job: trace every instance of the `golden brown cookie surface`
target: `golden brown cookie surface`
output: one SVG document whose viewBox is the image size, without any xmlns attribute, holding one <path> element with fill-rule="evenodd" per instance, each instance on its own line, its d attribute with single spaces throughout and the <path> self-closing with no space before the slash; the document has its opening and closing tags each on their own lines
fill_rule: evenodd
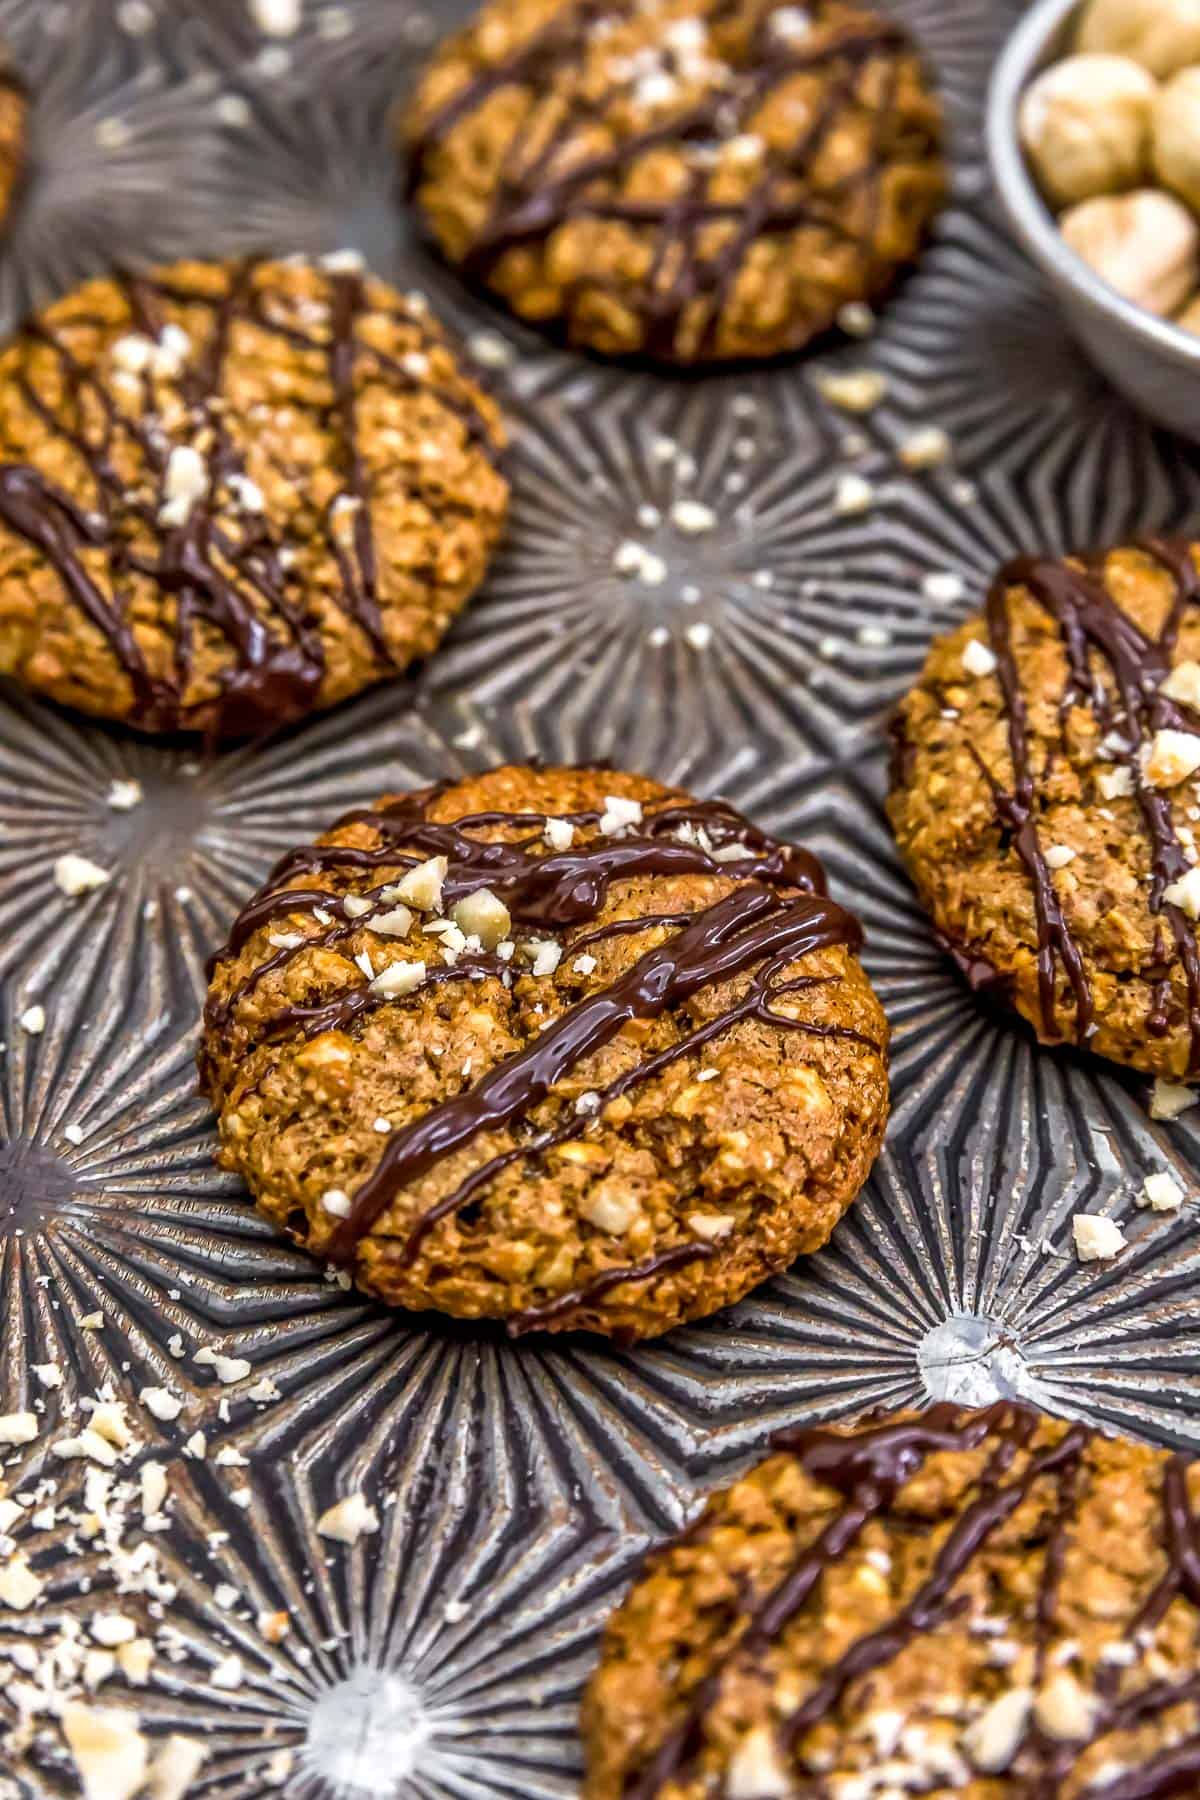
<svg viewBox="0 0 1200 1800">
<path fill-rule="evenodd" d="M 801 6 L 752 0 L 490 0 L 467 30 L 447 40 L 423 79 L 404 126 L 414 200 L 443 253 L 529 320 L 562 326 L 572 342 L 611 354 L 643 353 L 673 364 L 768 355 L 799 348 L 831 326 L 844 303 L 878 298 L 916 253 L 944 194 L 940 113 L 911 44 L 894 22 L 837 0 Z"/>
<path fill-rule="evenodd" d="M 715 1498 L 683 1538 L 655 1554 L 606 1631 L 602 1659 L 584 1704 L 589 1800 L 888 1800 L 911 1794 L 973 1800 L 1157 1800 L 1199 1792 L 1200 1467 L 1164 1452 L 1099 1435 L 1006 1403 L 977 1414 L 946 1406 L 852 1426 L 785 1434 L 780 1451 Z"/>
<path fill-rule="evenodd" d="M 763 836 L 731 809 L 611 771 L 511 767 L 390 802 L 348 821 L 280 866 L 273 884 L 245 910 L 215 966 L 201 1057 L 203 1080 L 220 1116 L 223 1163 L 243 1174 L 264 1213 L 317 1254 L 342 1260 L 363 1287 L 402 1307 L 509 1320 L 512 1329 L 586 1327 L 644 1337 L 717 1309 L 825 1240 L 863 1182 L 881 1142 L 887 1112 L 886 1023 L 856 958 L 858 924 L 826 896 L 815 859 Z"/>
<path fill-rule="evenodd" d="M 1200 550 L 1181 542 L 1148 540 L 1141 546 L 1082 560 L 1023 559 L 1000 573 L 985 614 L 934 645 L 919 683 L 900 708 L 890 818 L 920 895 L 958 962 L 977 984 L 997 986 L 1048 1042 L 1074 1041 L 1112 1059 L 1175 1081 L 1200 1076 L 1200 959 L 1195 942 L 1200 890 Z"/>
<path fill-rule="evenodd" d="M 218 737 L 260 733 L 357 692 L 432 650 L 483 574 L 506 513 L 507 486 L 494 464 L 503 436 L 494 407 L 465 377 L 428 313 L 341 257 L 318 267 L 299 263 L 181 264 L 149 276 L 96 279 L 37 318 L 0 356 L 5 399 L 0 426 L 0 669 L 61 702 L 150 731 L 199 730 Z"/>
</svg>

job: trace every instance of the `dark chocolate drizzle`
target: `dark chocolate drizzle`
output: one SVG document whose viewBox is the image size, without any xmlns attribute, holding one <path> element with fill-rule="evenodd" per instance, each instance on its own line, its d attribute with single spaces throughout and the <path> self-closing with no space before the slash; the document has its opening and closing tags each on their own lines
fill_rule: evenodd
<svg viewBox="0 0 1200 1800">
<path fill-rule="evenodd" d="M 571 220 L 588 217 L 650 227 L 656 232 L 654 256 L 643 280 L 620 283 L 619 298 L 641 320 L 647 350 L 668 360 L 681 353 L 680 329 L 687 311 L 700 301 L 706 308 L 700 351 L 711 349 L 726 304 L 755 242 L 804 226 L 818 226 L 840 241 L 856 245 L 871 280 L 876 278 L 874 245 L 884 172 L 898 156 L 931 157 L 938 147 L 934 136 L 912 132 L 896 109 L 896 63 L 914 45 L 899 24 L 864 13 L 814 25 L 814 41 L 791 45 L 771 30 L 772 6 L 762 11 L 741 61 L 701 99 L 621 140 L 609 151 L 585 157 L 562 155 L 576 133 L 595 125 L 605 106 L 562 81 L 583 62 L 591 29 L 605 20 L 623 20 L 633 11 L 632 0 L 575 0 L 507 58 L 484 66 L 417 130 L 409 147 L 409 193 L 420 193 L 431 157 L 456 127 L 506 85 L 525 85 L 555 108 L 543 143 L 538 106 L 509 145 L 488 213 L 462 261 L 471 275 L 485 282 L 508 250 L 546 238 Z M 740 135 L 780 84 L 801 72 L 829 71 L 828 84 L 813 117 L 786 151 L 767 150 L 756 186 L 735 205 L 709 197 L 710 170 L 700 160 L 681 194 L 660 202 L 625 198 L 624 182 L 638 160 L 661 144 L 701 146 Z M 857 98 L 864 71 L 881 56 L 889 59 L 888 81 L 864 165 L 825 189 L 814 187 L 809 177 L 846 107 Z M 712 254 L 703 248 L 706 226 L 732 223 L 735 228 Z M 721 0 L 702 17 L 718 25 L 731 8 Z M 614 75 L 610 103 L 626 100 L 629 89 Z M 575 286 L 596 288 L 599 277 L 588 271 Z"/>
<path fill-rule="evenodd" d="M 440 787 L 349 816 L 340 825 L 365 825 L 379 840 L 370 847 L 318 843 L 282 859 L 267 887 L 244 909 L 209 968 L 212 975 L 259 930 L 287 917 L 295 924 L 319 911 L 318 931 L 262 961 L 221 1000 L 211 995 L 204 1016 L 208 1035 L 225 1031 L 265 974 L 318 945 L 329 948 L 370 927 L 369 917 L 347 915 L 344 894 L 304 884 L 314 873 L 347 884 L 355 897 L 375 900 L 410 867 L 432 856 L 446 857 L 441 906 L 448 915 L 457 901 L 485 886 L 504 900 L 514 932 L 566 934 L 562 955 L 572 956 L 604 939 L 668 925 L 674 934 L 639 957 L 608 986 L 587 994 L 522 1049 L 382 1142 L 379 1161 L 352 1197 L 352 1213 L 335 1228 L 328 1254 L 352 1263 L 358 1246 L 399 1194 L 441 1162 L 488 1133 L 517 1128 L 582 1061 L 615 1039 L 630 1021 L 658 1018 L 714 985 L 749 974 L 746 992 L 722 1013 L 680 1034 L 677 1042 L 637 1063 L 596 1096 L 594 1114 L 673 1062 L 710 1044 L 744 1019 L 861 1044 L 882 1055 L 882 1047 L 849 1027 L 796 1020 L 774 1009 L 776 1001 L 821 984 L 821 976 L 784 976 L 789 967 L 829 945 L 858 949 L 862 932 L 854 919 L 827 897 L 820 863 L 802 849 L 770 839 L 723 802 L 665 803 L 621 835 L 596 835 L 597 813 L 567 815 L 583 840 L 565 851 L 546 850 L 543 816 L 488 812 L 439 823 L 427 815 Z M 737 888 L 697 914 L 619 918 L 591 929 L 616 883 L 638 876 L 715 875 L 739 882 Z M 479 1198 L 502 1169 L 579 1135 L 587 1123 L 568 1105 L 562 1120 L 483 1162 L 418 1218 L 399 1249 L 400 1266 L 412 1265 L 437 1224 Z M 578 1313 L 623 1281 L 642 1281 L 713 1254 L 711 1245 L 688 1239 L 631 1268 L 604 1270 L 582 1288 L 525 1311 L 511 1322 L 514 1335 Z M 253 1030 L 260 1044 L 352 1027 L 377 1007 L 405 1002 L 373 993 L 364 981 L 313 1004 L 288 1006 Z M 505 976 L 509 966 L 493 954 L 467 949 L 453 965 L 428 967 L 426 982 L 450 983 Z M 214 1071 L 202 1050 L 201 1077 L 214 1086 Z M 387 878 L 365 889 L 360 882 L 376 871 Z M 721 859 L 731 845 L 743 854 Z"/>
<path fill-rule="evenodd" d="M 1002 569 L 988 597 L 986 621 L 1006 710 L 1014 786 L 1006 790 L 980 762 L 993 794 L 997 816 L 1025 868 L 1032 887 L 1037 925 L 1040 1011 L 1047 1034 L 1058 1035 L 1056 988 L 1060 969 L 1066 977 L 1074 998 L 1076 1042 L 1086 1045 L 1094 1029 L 1094 1001 L 1085 961 L 1064 914 L 1041 843 L 1038 824 L 1038 771 L 1032 765 L 1027 702 L 1011 640 L 1010 601 L 1013 590 L 1024 588 L 1052 616 L 1061 634 L 1068 662 L 1068 679 L 1059 707 L 1063 719 L 1074 705 L 1090 707 L 1105 733 L 1116 733 L 1125 746 L 1112 760 L 1130 771 L 1139 814 L 1151 849 L 1150 910 L 1163 916 L 1186 981 L 1191 1076 L 1200 1075 L 1200 960 L 1193 925 L 1179 908 L 1163 900 L 1165 890 L 1191 868 L 1173 828 L 1170 797 L 1146 782 L 1141 752 L 1160 729 L 1200 730 L 1200 720 L 1160 692 L 1170 671 L 1181 621 L 1187 609 L 1200 600 L 1200 581 L 1188 543 L 1150 537 L 1137 546 L 1172 578 L 1176 594 L 1161 634 L 1153 640 L 1119 606 L 1108 589 L 1103 556 L 1067 562 L 1031 557 L 1019 558 Z M 1161 939 L 1156 969 L 1145 973 L 1154 988 L 1147 1029 L 1162 1036 L 1170 1027 L 1165 1011 L 1169 987 L 1161 971 L 1165 947 Z M 1099 678 L 1095 659 L 1109 672 L 1110 684 Z"/>
<path fill-rule="evenodd" d="M 182 284 L 181 277 L 120 276 L 132 332 L 158 340 L 168 303 L 208 312 L 211 323 L 175 381 L 191 417 L 187 441 L 208 430 L 208 488 L 179 527 L 159 522 L 170 448 L 153 415 L 154 388 L 147 377 L 141 417 L 130 416 L 116 404 L 106 376 L 75 357 L 65 333 L 35 319 L 24 328 L 27 346 L 54 353 L 62 395 L 50 402 L 31 378 L 28 357 L 13 379 L 25 404 L 85 465 L 95 486 L 95 510 L 85 510 L 35 465 L 0 464 L 0 521 L 37 550 L 56 572 L 66 595 L 103 637 L 131 685 L 133 725 L 155 732 L 193 729 L 199 716 L 212 737 L 258 735 L 312 711 L 326 671 L 320 628 L 285 561 L 289 545 L 264 514 L 219 498 L 223 486 L 246 471 L 225 420 L 222 387 L 232 335 L 238 324 L 250 324 L 324 360 L 330 385 L 329 416 L 337 429 L 342 494 L 353 506 L 352 554 L 339 542 L 332 501 L 318 523 L 341 580 L 334 599 L 363 634 L 382 673 L 393 666 L 380 616 L 369 488 L 355 403 L 355 371 L 361 360 L 401 392 L 426 387 L 460 418 L 472 443 L 494 459 L 497 442 L 464 388 L 416 376 L 358 331 L 364 315 L 383 316 L 405 324 L 424 353 L 442 340 L 416 309 L 384 308 L 356 272 L 329 272 L 329 329 L 314 331 L 278 317 L 254 260 L 234 268 L 223 293 Z M 129 590 L 134 576 L 150 580 L 176 604 L 174 669 L 152 674 L 130 621 Z M 188 703 L 199 623 L 217 631 L 231 654 L 215 700 Z M 149 501 L 138 498 L 114 466 L 114 446 L 122 439 L 136 452 L 156 493 Z M 85 552 L 100 552 L 107 562 L 107 583 L 89 570 Z M 132 546 L 148 536 L 155 548 L 149 557 Z M 105 322 L 80 315 L 74 323 L 105 329 Z"/>
<path fill-rule="evenodd" d="M 957 1617 L 966 1601 L 954 1591 L 974 1560 L 1041 1482 L 1055 1484 L 1040 1582 L 1031 1609 L 1040 1678 L 1051 1643 L 1069 1524 L 1087 1455 L 1098 1434 L 1081 1425 L 1070 1426 L 1057 1442 L 1037 1451 L 1031 1448 L 1041 1418 L 1029 1407 L 1003 1402 L 976 1414 L 943 1403 L 912 1419 L 868 1423 L 847 1434 L 828 1429 L 801 1429 L 777 1435 L 772 1447 L 794 1456 L 810 1479 L 838 1492 L 844 1505 L 775 1587 L 751 1607 L 741 1631 L 692 1694 L 685 1711 L 647 1762 L 625 1779 L 623 1800 L 653 1800 L 667 1787 L 700 1780 L 708 1717 L 718 1705 L 727 1680 L 756 1674 L 789 1625 L 809 1603 L 819 1609 L 822 1576 L 846 1555 L 871 1520 L 888 1516 L 902 1490 L 935 1454 L 992 1448 L 974 1495 L 944 1538 L 928 1578 L 891 1620 L 856 1639 L 777 1728 L 781 1758 L 787 1767 L 806 1733 L 833 1716 L 851 1685 L 894 1661 L 909 1644 Z M 1154 1720 L 1181 1703 L 1200 1701 L 1200 1677 L 1176 1684 L 1156 1680 L 1118 1697 L 1121 1670 L 1114 1665 L 1100 1671 L 1093 1728 L 1088 1743 L 1051 1739 L 1031 1719 L 1004 1781 L 1026 1800 L 1059 1800 L 1083 1750 L 1112 1734 Z M 1200 1527 L 1187 1497 L 1187 1461 L 1179 1455 L 1167 1464 L 1162 1494 L 1164 1576 L 1123 1635 L 1131 1643 L 1159 1623 L 1177 1595 L 1200 1608 Z M 1093 1782 L 1080 1792 L 1079 1800 L 1159 1800 L 1196 1793 L 1200 1764 L 1200 1731 L 1107 1781 Z M 796 1800 L 827 1800 L 830 1790 L 823 1780 L 796 1772 Z M 689 1543 L 702 1539 L 708 1522 L 703 1514 L 687 1535 Z M 705 1769 L 706 1792 L 725 1792 Z"/>
</svg>

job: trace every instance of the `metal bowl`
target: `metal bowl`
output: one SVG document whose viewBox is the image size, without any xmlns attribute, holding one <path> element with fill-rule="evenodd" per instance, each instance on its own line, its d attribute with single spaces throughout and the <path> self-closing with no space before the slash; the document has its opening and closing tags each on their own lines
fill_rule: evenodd
<svg viewBox="0 0 1200 1800">
<path fill-rule="evenodd" d="M 1012 36 L 996 67 L 990 91 L 987 126 L 988 148 L 994 180 L 1005 215 L 1021 246 L 1053 285 L 1071 326 L 1093 360 L 1120 391 L 1157 422 L 1200 442 L 1200 336 L 1153 315 L 1125 298 L 1098 276 L 1063 240 L 1054 217 L 1037 188 L 1018 136 L 1018 110 L 1022 96 L 1034 75 L 1068 51 L 1079 0 L 1040 0 Z"/>
</svg>

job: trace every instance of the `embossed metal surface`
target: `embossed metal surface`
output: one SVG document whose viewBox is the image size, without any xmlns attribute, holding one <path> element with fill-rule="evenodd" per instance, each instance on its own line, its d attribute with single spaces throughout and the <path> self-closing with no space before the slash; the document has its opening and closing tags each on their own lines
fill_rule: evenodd
<svg viewBox="0 0 1200 1800">
<path fill-rule="evenodd" d="M 492 580 L 435 660 L 420 673 L 271 743 L 214 757 L 82 723 L 10 691 L 0 696 L 0 1413 L 37 1408 L 37 1439 L 3 1452 L 7 1492 L 30 1495 L 48 1471 L 68 1514 L 87 1465 L 52 1454 L 100 1390 L 125 1399 L 136 1436 L 114 1479 L 159 1461 L 170 1482 L 167 1529 L 146 1533 L 132 1507 L 124 1543 L 154 1545 L 157 1574 L 113 1595 L 124 1565 L 76 1531 L 28 1526 L 20 1540 L 45 1588 L 28 1613 L 0 1607 L 0 1658 L 32 1632 L 43 1647 L 111 1602 L 159 1640 L 148 1685 L 106 1680 L 93 1702 L 202 1739 L 209 1755 L 193 1791 L 220 1796 L 571 1796 L 579 1784 L 573 1713 L 603 1614 L 647 1542 L 673 1528 L 779 1424 L 934 1396 L 982 1400 L 1003 1392 L 1185 1446 L 1199 1439 L 1200 1111 L 1151 1123 L 1144 1083 L 1068 1051 L 1049 1053 L 969 997 L 931 942 L 882 823 L 883 721 L 937 631 L 980 600 L 994 564 L 1018 549 L 1103 541 L 1200 514 L 1200 459 L 1136 421 L 1089 370 L 991 214 L 977 133 L 989 63 L 1019 9 L 1014 0 L 895 0 L 935 62 L 955 119 L 956 203 L 870 343 L 826 351 L 820 365 L 882 369 L 889 393 L 870 418 L 849 420 L 820 401 L 809 363 L 695 381 L 606 366 L 555 349 L 467 293 L 412 242 L 396 206 L 387 113 L 431 38 L 448 23 L 389 0 L 307 1 L 297 35 L 263 38 L 243 0 L 0 0 L 0 22 L 36 86 L 34 168 L 0 267 L 4 318 L 113 258 L 359 246 L 380 271 L 420 287 L 468 337 L 486 329 L 515 352 L 492 379 L 514 422 L 512 530 Z M 531 755 L 620 761 L 712 794 L 815 846 L 870 929 L 869 963 L 895 1028 L 895 1125 L 871 1183 L 829 1248 L 721 1317 L 630 1353 L 585 1340 L 512 1346 L 485 1332 L 383 1313 L 278 1241 L 212 1161 L 214 1135 L 191 1066 L 205 952 L 278 854 L 348 807 L 411 781 Z M 0 1795 L 62 1796 L 79 1790 L 49 1711 L 0 1775 Z M 361 1489 L 380 1511 L 381 1530 L 350 1548 L 316 1536 L 315 1519 L 335 1498 Z M 1078 1264 L 1069 1225 L 1076 1210 L 1111 1212 L 1132 1240 L 1116 1264 Z M 100 891 L 68 901 L 52 873 L 64 852 L 86 854 L 112 872 Z M 1189 1198 L 1174 1218 L 1138 1210 L 1134 1191 L 1158 1167 L 1174 1170 Z M 949 431 L 953 462 L 913 474 L 896 453 L 916 429 Z M 657 584 L 617 576 L 613 552 L 631 537 L 663 559 Z M 715 529 L 693 537 L 668 522 L 682 491 L 714 509 Z M 873 484 L 870 511 L 839 514 L 834 493 L 847 470 Z M 204 1351 L 248 1359 L 252 1373 L 224 1382 Z M 137 1396 L 166 1387 L 182 1407 L 164 1422 Z M 256 1619 L 285 1607 L 291 1631 L 269 1644 Z M 112 782 L 139 781 L 142 804 L 114 811 Z M 46 1012 L 40 1035 L 18 1024 L 32 1005 Z M 50 1389 L 33 1371 L 53 1361 L 63 1381 Z M 17 1716 L 0 1680 L 0 1721 Z"/>
</svg>

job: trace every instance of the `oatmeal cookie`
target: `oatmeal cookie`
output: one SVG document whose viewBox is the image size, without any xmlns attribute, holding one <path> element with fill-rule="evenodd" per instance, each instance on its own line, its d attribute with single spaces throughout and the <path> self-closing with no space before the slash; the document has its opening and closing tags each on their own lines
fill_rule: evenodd
<svg viewBox="0 0 1200 1800">
<path fill-rule="evenodd" d="M 259 734 L 351 695 L 431 651 L 483 576 L 506 514 L 507 484 L 495 466 L 503 435 L 494 406 L 467 378 L 421 302 L 397 294 L 342 255 L 319 267 L 297 262 L 184 263 L 147 275 L 95 279 L 35 319 L 0 356 L 0 671 L 67 705 L 152 732 L 199 730 L 213 737 Z"/>
<path fill-rule="evenodd" d="M 510 767 L 407 795 L 347 817 L 316 845 L 285 857 L 214 961 L 201 1055 L 202 1081 L 219 1114 L 222 1164 L 244 1176 L 265 1215 L 315 1254 L 348 1267 L 361 1287 L 401 1307 L 507 1320 L 511 1331 L 584 1327 L 636 1339 L 717 1310 L 825 1240 L 863 1183 L 881 1142 L 887 1115 L 886 1022 L 855 955 L 862 936 L 855 919 L 826 896 L 820 865 L 804 851 L 772 840 L 722 802 L 701 802 L 641 777 L 601 770 Z"/>
<path fill-rule="evenodd" d="M 1023 558 L 1000 571 L 984 613 L 933 646 L 920 680 L 898 713 L 890 819 L 918 890 L 948 948 L 972 981 L 1008 998 L 1046 1043 L 1070 1040 L 1116 1061 L 1173 1081 L 1200 1078 L 1200 960 L 1196 940 L 1200 879 L 1200 545 L 1151 538 L 1111 553 L 1073 559 Z"/>
<path fill-rule="evenodd" d="M 665 363 L 690 364 L 793 352 L 833 325 L 843 305 L 880 298 L 916 254 L 945 194 L 940 110 L 912 44 L 896 22 L 839 0 L 798 6 L 763 0 L 490 0 L 470 27 L 446 41 L 428 69 L 402 125 L 412 198 L 442 253 L 528 320 L 560 326 L 571 342 L 607 354 L 643 354 Z"/>
<path fill-rule="evenodd" d="M 976 1413 L 946 1405 L 849 1426 L 782 1433 L 775 1455 L 719 1495 L 680 1539 L 654 1555 L 606 1631 L 600 1667 L 585 1698 L 586 1800 L 878 1800 L 912 1794 L 963 1800 L 1153 1800 L 1200 1793 L 1200 1566 L 1197 1561 L 1200 1464 L 1004 1403 Z"/>
</svg>

